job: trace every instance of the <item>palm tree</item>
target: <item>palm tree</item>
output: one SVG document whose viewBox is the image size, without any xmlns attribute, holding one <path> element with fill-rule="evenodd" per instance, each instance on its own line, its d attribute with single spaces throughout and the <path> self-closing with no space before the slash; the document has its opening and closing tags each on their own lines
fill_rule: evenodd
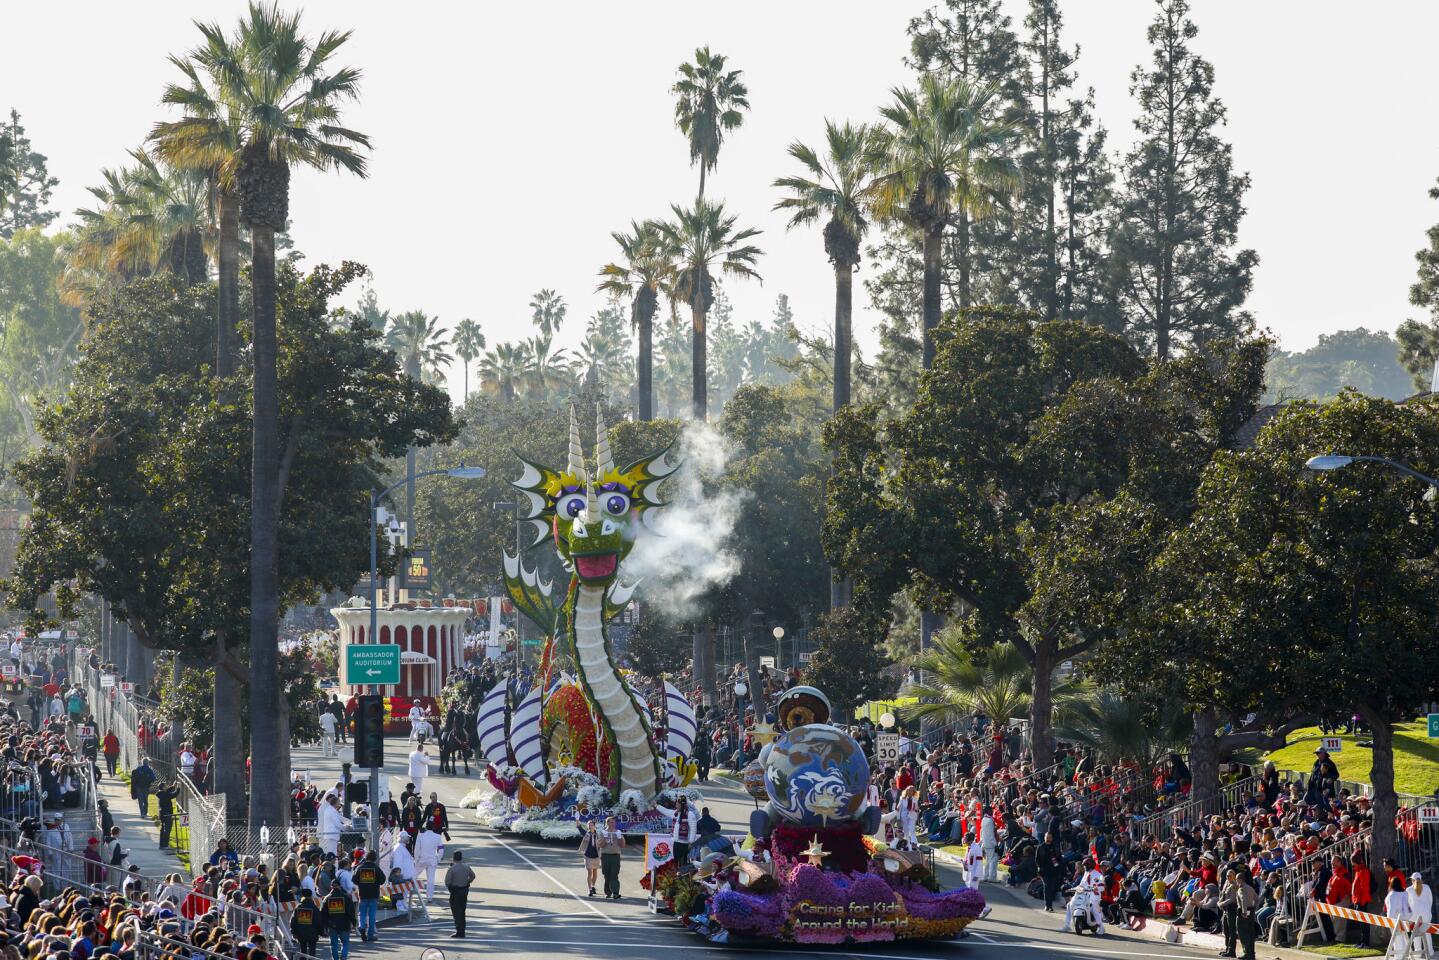
<svg viewBox="0 0 1439 960">
<path fill-rule="evenodd" d="M 791 144 L 787 152 L 804 166 L 804 175 L 778 178 L 773 184 L 791 193 L 776 204 L 774 209 L 791 211 L 790 227 L 812 224 L 825 217 L 823 232 L 824 246 L 835 271 L 835 304 L 833 405 L 835 412 L 849 403 L 852 344 L 852 274 L 860 259 L 861 243 L 869 225 L 865 215 L 870 185 L 869 147 L 870 129 L 865 125 L 837 124 L 825 121 L 826 149 L 823 158 L 812 148 L 799 142 Z"/>
<path fill-rule="evenodd" d="M 394 350 L 408 376 L 417 381 L 425 380 L 427 372 L 438 372 L 451 362 L 448 339 L 437 317 L 432 317 L 421 311 L 415 310 L 401 313 L 391 318 L 385 344 Z M 412 445 L 406 451 L 406 517 L 410 524 L 410 537 L 415 537 L 415 450 Z"/>
<path fill-rule="evenodd" d="M 1034 676 L 1023 656 L 1010 644 L 996 645 L 979 654 L 969 651 L 962 626 L 937 633 L 931 645 L 916 658 L 915 664 L 926 681 L 911 686 L 909 693 L 921 701 L 901 707 L 901 714 L 907 719 L 932 720 L 945 724 L 960 723 L 977 712 L 989 718 L 996 733 L 1007 729 L 1010 720 L 1029 715 Z M 1086 695 L 1086 689 L 1075 680 L 1056 683 L 1053 696 L 1056 710 L 1067 709 L 1069 704 Z"/>
<path fill-rule="evenodd" d="M 707 353 L 706 330 L 708 311 L 713 302 L 713 289 L 716 272 L 734 276 L 761 279 L 754 267 L 763 250 L 744 242 L 763 232 L 757 229 L 735 230 L 736 216 L 725 216 L 723 201 L 712 204 L 699 197 L 691 209 L 672 205 L 673 221 L 660 223 L 659 228 L 675 261 L 675 297 L 690 305 L 692 322 L 693 417 L 703 422 L 707 417 Z"/>
<path fill-rule="evenodd" d="M 676 124 L 688 139 L 692 166 L 698 163 L 700 170 L 698 197 L 703 198 L 707 171 L 715 169 L 719 150 L 726 132 L 736 129 L 743 123 L 742 110 L 748 109 L 747 88 L 740 78 L 742 70 L 726 71 L 726 58 L 722 55 L 712 54 L 707 46 L 696 50 L 694 63 L 682 63 L 678 69 L 680 76 L 670 91 L 677 96 L 675 112 Z"/>
<path fill-rule="evenodd" d="M 469 397 L 468 380 L 470 365 L 480 354 L 484 350 L 486 343 L 484 335 L 478 323 L 467 318 L 457 324 L 454 332 L 453 345 L 456 355 L 462 360 L 464 372 L 464 383 L 461 406 Z"/>
<path fill-rule="evenodd" d="M 489 393 L 496 393 L 508 401 L 514 401 L 522 379 L 522 351 L 518 345 L 506 342 L 498 344 L 480 359 L 478 372 L 482 386 Z"/>
<path fill-rule="evenodd" d="M 101 203 L 98 208 L 75 210 L 81 224 L 71 255 L 79 268 L 102 270 L 124 278 L 166 271 L 181 277 L 191 285 L 207 280 L 207 261 L 204 240 L 211 223 L 206 179 L 195 171 L 164 166 L 143 149 L 129 152 L 136 164 L 116 170 L 102 169 L 103 186 L 87 188 Z"/>
<path fill-rule="evenodd" d="M 288 733 L 284 731 L 277 661 L 279 512 L 275 235 L 288 221 L 290 168 L 296 164 L 364 175 L 367 136 L 340 125 L 339 104 L 357 97 L 360 72 L 350 67 L 332 68 L 332 57 L 349 38 L 349 32 L 325 32 L 312 41 L 302 33 L 299 15 L 283 14 L 278 7 L 251 2 L 233 38 L 226 39 L 218 27 L 200 26 L 206 42 L 192 56 L 193 64 L 174 59 L 191 84 L 168 88 L 165 99 L 186 109 L 185 120 L 158 126 L 153 135 L 173 161 L 212 172 L 220 193 L 232 188 L 251 236 L 253 404 L 250 675 L 252 768 L 248 818 L 253 825 L 285 823 L 288 813 L 284 787 L 288 777 Z M 226 231 L 227 204 L 221 215 L 221 235 Z M 200 83 L 201 70 L 211 85 Z"/>
<path fill-rule="evenodd" d="M 551 395 L 552 388 L 569 379 L 573 372 L 574 362 L 566 350 L 554 348 L 552 336 L 541 333 L 518 344 L 516 357 L 519 365 L 521 382 L 525 384 L 527 393 L 531 399 L 542 403 L 547 402 Z"/>
<path fill-rule="evenodd" d="M 1012 125 L 994 120 L 999 98 L 995 88 L 979 88 L 961 79 L 947 80 L 926 73 L 917 90 L 895 88 L 893 104 L 880 110 L 888 125 L 875 130 L 870 151 L 878 172 L 875 182 L 875 211 L 880 217 L 903 219 L 923 233 L 923 363 L 926 370 L 932 365 L 935 350 L 933 332 L 940 319 L 941 240 L 946 227 L 956 220 L 959 232 L 960 260 L 959 292 L 961 309 L 970 306 L 970 220 L 990 216 L 1005 197 L 1015 194 L 1020 186 L 1020 170 L 1009 152 L 1018 134 Z"/>
<path fill-rule="evenodd" d="M 610 234 L 621 249 L 622 262 L 612 262 L 601 268 L 600 275 L 604 278 L 597 289 L 615 296 L 631 296 L 631 322 L 639 337 L 636 371 L 639 421 L 649 421 L 654 417 L 653 365 L 653 321 L 658 310 L 660 291 L 667 291 L 673 277 L 673 262 L 660 227 L 652 221 L 637 223 L 632 220 L 630 233 L 616 232 Z"/>
<path fill-rule="evenodd" d="M 1187 743 L 1193 732 L 1192 718 L 1188 710 L 1176 710 L 1156 718 L 1148 706 L 1110 689 L 1101 689 L 1090 696 L 1067 704 L 1065 709 L 1057 711 L 1054 736 L 1083 747 L 1097 756 L 1101 762 L 1116 764 L 1124 759 L 1136 761 L 1147 770 L 1165 754 Z"/>
<path fill-rule="evenodd" d="M 558 332 L 565 318 L 567 308 L 561 295 L 550 289 L 542 289 L 533 296 L 529 304 L 532 310 L 532 321 L 539 330 L 542 336 L 553 338 Z"/>
</svg>

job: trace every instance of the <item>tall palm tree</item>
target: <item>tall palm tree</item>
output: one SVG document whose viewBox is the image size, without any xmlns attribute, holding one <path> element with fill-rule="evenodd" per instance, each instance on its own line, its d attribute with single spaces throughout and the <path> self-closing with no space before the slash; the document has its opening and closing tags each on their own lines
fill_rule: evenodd
<svg viewBox="0 0 1439 960">
<path fill-rule="evenodd" d="M 597 289 L 615 296 L 631 296 L 631 322 L 639 337 L 636 371 L 639 421 L 650 421 L 654 415 L 653 368 L 654 329 L 653 322 L 659 307 L 660 292 L 667 291 L 673 277 L 673 261 L 660 227 L 652 221 L 632 222 L 629 233 L 618 231 L 610 234 L 621 249 L 622 260 L 601 267 L 600 275 L 604 278 Z"/>
<path fill-rule="evenodd" d="M 833 405 L 835 412 L 849 403 L 851 390 L 852 320 L 852 273 L 860 261 L 861 243 L 870 224 L 866 218 L 870 181 L 869 126 L 839 125 L 826 119 L 824 156 L 799 141 L 791 144 L 787 152 L 804 167 L 804 175 L 778 178 L 773 185 L 790 192 L 775 205 L 775 209 L 791 212 L 790 227 L 812 224 L 824 217 L 823 244 L 835 271 L 835 304 Z"/>
<path fill-rule="evenodd" d="M 742 111 L 749 108 L 747 88 L 740 78 L 742 70 L 726 70 L 726 57 L 714 54 L 705 46 L 696 50 L 694 63 L 682 63 L 678 69 L 680 75 L 670 91 L 677 97 L 675 111 L 676 125 L 688 139 L 692 166 L 698 164 L 700 171 L 698 197 L 703 198 L 707 171 L 714 170 L 725 133 L 737 129 L 744 120 Z"/>
<path fill-rule="evenodd" d="M 385 344 L 394 350 L 408 376 L 417 381 L 424 380 L 427 372 L 440 370 L 451 362 L 448 338 L 437 317 L 432 317 L 421 311 L 415 310 L 401 313 L 391 318 Z M 406 452 L 406 518 L 410 524 L 410 537 L 415 537 L 415 450 L 412 445 Z"/>
<path fill-rule="evenodd" d="M 521 379 L 530 398 L 542 403 L 547 402 L 551 398 L 552 389 L 567 381 L 573 373 L 575 363 L 567 351 L 554 348 L 552 336 L 541 333 L 519 343 L 516 355 L 521 373 Z"/>
<path fill-rule="evenodd" d="M 523 374 L 522 353 L 520 347 L 513 343 L 506 342 L 498 344 L 480 358 L 478 372 L 482 386 L 487 392 L 501 396 L 505 401 L 515 401 Z"/>
<path fill-rule="evenodd" d="M 456 326 L 453 339 L 454 352 L 462 361 L 464 372 L 462 406 L 469 396 L 468 381 L 470 365 L 484 350 L 486 343 L 485 337 L 478 323 L 467 318 L 460 321 Z"/>
<path fill-rule="evenodd" d="M 562 296 L 551 289 L 542 289 L 533 296 L 529 304 L 532 310 L 532 321 L 539 330 L 542 336 L 552 338 L 557 334 L 566 316 L 567 308 Z"/>
<path fill-rule="evenodd" d="M 940 320 L 941 241 L 945 228 L 955 221 L 960 236 L 959 291 L 961 308 L 970 306 L 970 274 L 969 235 L 971 220 L 991 216 L 1003 199 L 1018 192 L 1021 183 L 1019 167 L 1010 152 L 1018 134 L 1013 125 L 993 119 L 998 112 L 999 96 L 995 88 L 980 88 L 961 79 L 945 80 L 932 73 L 924 75 L 918 89 L 895 88 L 893 103 L 879 111 L 888 124 L 875 129 L 871 150 L 878 174 L 875 181 L 875 211 L 881 217 L 902 219 L 920 231 L 923 238 L 923 368 L 931 367 L 935 350 L 932 332 Z"/>
<path fill-rule="evenodd" d="M 1180 709 L 1155 717 L 1148 706 L 1110 689 L 1102 689 L 1083 699 L 1069 704 L 1057 713 L 1053 732 L 1056 737 L 1081 746 L 1098 756 L 1101 761 L 1112 764 L 1125 760 L 1135 760 L 1146 770 L 1166 753 L 1187 743 L 1193 732 L 1192 718 L 1187 710 Z"/>
<path fill-rule="evenodd" d="M 707 418 L 707 314 L 713 302 L 715 274 L 761 279 L 754 267 L 763 250 L 744 242 L 763 232 L 754 228 L 736 230 L 736 216 L 726 216 L 723 201 L 712 204 L 700 197 L 690 209 L 672 205 L 673 221 L 660 223 L 659 228 L 669 247 L 675 263 L 675 297 L 690 305 L 692 322 L 693 417 L 701 422 Z"/>
<path fill-rule="evenodd" d="M 251 239 L 253 409 L 250 670 L 252 780 L 248 816 L 253 825 L 285 823 L 289 813 L 283 790 L 288 776 L 288 734 L 284 731 L 277 659 L 279 511 L 275 235 L 288 221 L 290 168 L 295 164 L 364 175 L 367 137 L 340 124 L 340 104 L 358 96 L 359 70 L 333 66 L 332 59 L 351 34 L 329 31 L 312 40 L 302 32 L 299 15 L 283 14 L 277 6 L 251 2 L 231 39 L 216 27 L 200 26 L 206 42 L 192 57 L 193 64 L 176 61 L 192 84 L 167 90 L 166 99 L 185 108 L 186 120 L 156 128 L 162 151 L 173 150 L 181 164 L 214 171 L 220 190 L 229 182 L 239 203 L 239 218 L 249 228 Z M 202 69 L 211 85 L 200 84 Z"/>
</svg>

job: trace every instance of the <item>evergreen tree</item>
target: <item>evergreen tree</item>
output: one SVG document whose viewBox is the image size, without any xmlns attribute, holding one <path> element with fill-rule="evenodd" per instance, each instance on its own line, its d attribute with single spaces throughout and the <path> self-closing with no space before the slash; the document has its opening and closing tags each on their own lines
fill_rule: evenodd
<svg viewBox="0 0 1439 960">
<path fill-rule="evenodd" d="M 1258 258 L 1254 250 L 1236 250 L 1236 235 L 1249 178 L 1232 170 L 1232 146 L 1219 138 L 1218 131 L 1225 125 L 1226 109 L 1213 93 L 1214 67 L 1188 47 L 1197 33 L 1186 0 L 1155 0 L 1160 11 L 1146 33 L 1153 50 L 1152 65 L 1133 70 L 1130 91 L 1140 108 L 1135 124 L 1141 137 L 1123 159 L 1124 183 L 1114 240 L 1115 271 L 1130 337 L 1164 360 L 1183 343 L 1201 344 L 1210 339 L 1242 333 L 1252 326 L 1252 317 L 1242 309 Z"/>
<path fill-rule="evenodd" d="M 47 210 L 53 188 L 58 185 L 58 179 L 49 175 L 46 156 L 33 150 L 18 112 L 12 108 L 8 123 L 0 124 L 0 154 L 6 161 L 4 197 L 0 207 L 0 238 L 10 239 L 17 231 L 33 226 L 45 227 L 57 218 L 59 212 Z"/>
<path fill-rule="evenodd" d="M 1415 257 L 1418 263 L 1418 278 L 1410 288 L 1409 297 L 1411 304 L 1429 311 L 1428 321 L 1405 320 L 1396 331 L 1400 361 L 1411 375 L 1416 386 L 1422 389 L 1430 388 L 1435 359 L 1439 359 L 1439 224 L 1426 230 L 1427 246 L 1416 252 Z M 1439 199 L 1439 185 L 1428 190 L 1430 199 Z"/>
<path fill-rule="evenodd" d="M 737 329 L 733 315 L 733 306 L 723 291 L 719 290 L 716 295 L 715 304 L 711 313 L 709 336 L 710 341 L 711 375 L 717 409 L 722 409 L 729 399 L 745 380 L 745 364 L 746 342 L 742 333 Z"/>
<path fill-rule="evenodd" d="M 1061 41 L 1062 18 L 1056 0 L 1031 0 L 1023 45 L 1026 61 L 1022 70 L 1025 148 L 1020 157 L 1024 190 L 1011 215 L 1011 227 L 1001 238 L 1009 245 L 997 251 L 997 271 L 1005 292 L 995 300 L 1010 300 L 1044 318 L 1104 320 L 1096 313 L 1105 287 L 1102 270 L 1113 174 L 1104 150 L 1105 130 L 1094 125 L 1092 89 L 1074 97 L 1073 66 L 1079 55 L 1078 48 L 1066 48 Z"/>
</svg>

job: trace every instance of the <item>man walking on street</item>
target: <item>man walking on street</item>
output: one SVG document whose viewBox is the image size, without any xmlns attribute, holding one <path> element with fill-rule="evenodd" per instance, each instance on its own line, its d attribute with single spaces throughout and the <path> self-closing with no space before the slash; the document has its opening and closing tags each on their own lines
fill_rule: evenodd
<svg viewBox="0 0 1439 960">
<path fill-rule="evenodd" d="M 623 834 L 618 831 L 616 818 L 612 816 L 606 819 L 604 828 L 600 833 L 598 845 L 600 856 L 604 887 L 604 894 L 608 898 L 617 900 L 621 898 L 619 877 L 621 861 L 621 854 L 626 844 Z"/>
<path fill-rule="evenodd" d="M 337 721 L 331 712 L 324 710 L 319 715 L 319 723 L 321 727 L 321 737 L 322 757 L 332 757 L 337 755 L 336 741 Z"/>
<path fill-rule="evenodd" d="M 298 891 L 295 908 L 289 920 L 289 929 L 299 945 L 299 952 L 304 956 L 313 958 L 317 956 L 317 946 L 321 931 L 322 917 L 309 889 L 302 886 Z"/>
<path fill-rule="evenodd" d="M 340 882 L 337 878 L 331 882 L 330 891 L 323 904 L 324 923 L 329 934 L 331 951 L 331 960 L 348 960 L 350 943 L 350 935 L 356 924 L 355 909 L 354 903 L 344 891 Z"/>
<path fill-rule="evenodd" d="M 474 870 L 462 862 L 462 852 L 457 850 L 453 853 L 453 862 L 445 876 L 445 884 L 449 893 L 451 910 L 456 929 L 450 938 L 464 938 L 467 903 L 469 888 L 475 878 Z"/>
<path fill-rule="evenodd" d="M 429 760 L 424 751 L 424 740 L 422 736 L 416 745 L 416 749 L 409 754 L 408 761 L 409 778 L 414 783 L 415 794 L 422 794 L 425 777 L 428 775 Z"/>
<path fill-rule="evenodd" d="M 337 695 L 332 694 L 332 698 L 328 707 L 329 713 L 335 718 L 338 735 L 338 742 L 342 744 L 346 743 L 346 714 L 344 706 L 340 702 Z"/>
<path fill-rule="evenodd" d="M 430 823 L 426 823 L 415 839 L 414 854 L 417 871 L 426 873 L 426 893 L 428 902 L 434 902 L 436 872 L 443 854 L 443 839 Z"/>
<path fill-rule="evenodd" d="M 384 878 L 378 866 L 375 851 L 368 851 L 361 865 L 353 874 L 353 882 L 359 896 L 358 915 L 359 931 L 362 941 L 371 942 L 377 940 L 376 931 L 376 918 L 380 889 Z"/>
<path fill-rule="evenodd" d="M 131 789 L 132 795 L 137 801 L 140 815 L 148 820 L 149 795 L 156 778 L 156 774 L 149 764 L 147 758 L 142 756 L 139 764 L 131 773 Z"/>
</svg>

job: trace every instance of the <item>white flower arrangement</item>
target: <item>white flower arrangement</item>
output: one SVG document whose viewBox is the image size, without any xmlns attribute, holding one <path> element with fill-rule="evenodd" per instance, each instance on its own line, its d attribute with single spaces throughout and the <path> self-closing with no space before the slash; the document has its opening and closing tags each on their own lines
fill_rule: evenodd
<svg viewBox="0 0 1439 960">
<path fill-rule="evenodd" d="M 575 821 L 556 821 L 553 826 L 548 826 L 540 831 L 541 838 L 548 840 L 577 840 L 580 835 L 580 829 Z"/>
<path fill-rule="evenodd" d="M 499 795 L 487 785 L 477 787 L 461 798 L 458 804 L 460 808 L 477 808 L 490 797 Z"/>
<path fill-rule="evenodd" d="M 598 813 L 607 808 L 611 801 L 609 789 L 600 784 L 594 783 L 580 787 L 576 793 L 576 801 L 578 806 L 583 806 L 588 813 L 593 814 Z"/>
</svg>

